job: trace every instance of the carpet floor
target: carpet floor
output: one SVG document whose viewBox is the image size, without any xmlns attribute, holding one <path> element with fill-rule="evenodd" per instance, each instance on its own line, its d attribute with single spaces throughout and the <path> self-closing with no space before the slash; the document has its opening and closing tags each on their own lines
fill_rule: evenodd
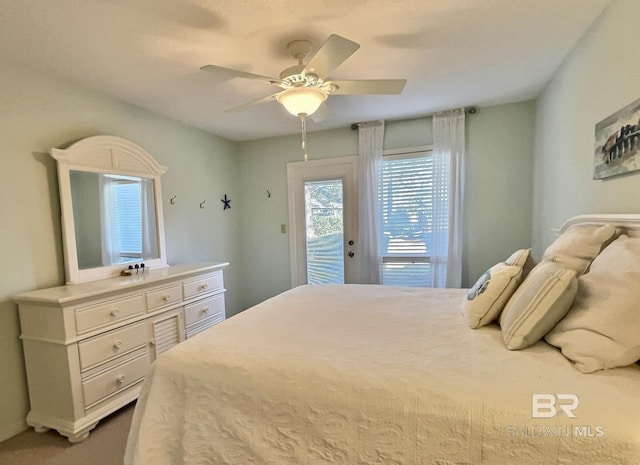
<svg viewBox="0 0 640 465">
<path fill-rule="evenodd" d="M 66 438 L 51 430 L 44 433 L 37 433 L 31 428 L 5 441 L 0 443 L 0 465 L 122 465 L 126 441 L 135 404 L 133 403 L 99 422 L 86 440 L 76 444 L 71 444 Z"/>
</svg>

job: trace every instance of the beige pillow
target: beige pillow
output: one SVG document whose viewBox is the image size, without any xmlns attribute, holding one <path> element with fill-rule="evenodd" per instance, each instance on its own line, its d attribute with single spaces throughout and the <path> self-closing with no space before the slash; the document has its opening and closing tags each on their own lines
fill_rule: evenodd
<svg viewBox="0 0 640 465">
<path fill-rule="evenodd" d="M 545 251 L 541 260 L 551 260 L 569 269 L 575 270 L 578 275 L 587 272 L 592 261 L 599 254 L 603 248 L 615 238 L 616 230 L 615 226 L 608 224 L 603 225 L 585 225 L 572 227 L 562 233 Z"/>
<path fill-rule="evenodd" d="M 465 316 L 470 327 L 475 329 L 493 322 L 498 316 L 513 293 L 521 282 L 522 269 L 520 266 L 508 265 L 505 263 L 498 263 L 484 273 L 469 291 L 466 298 L 462 304 L 462 309 Z"/>
<path fill-rule="evenodd" d="M 533 269 L 508 302 L 500 317 L 500 323 L 505 346 L 510 350 L 518 350 L 529 346 L 540 340 L 568 311 L 573 301 L 577 288 L 576 272 L 565 268 L 552 261 L 543 261 Z"/>
<path fill-rule="evenodd" d="M 626 236 L 620 236 L 599 255 L 593 262 L 589 273 L 580 277 L 578 292 L 573 306 L 567 315 L 545 337 L 547 342 L 561 349 L 563 354 L 574 363 L 575 368 L 584 373 L 633 364 L 640 359 L 640 238 L 630 238 Z"/>
<path fill-rule="evenodd" d="M 505 264 L 510 265 L 518 266 L 523 269 L 522 278 L 524 280 L 536 263 L 531 253 L 531 249 L 521 249 L 514 252 L 505 262 Z"/>
</svg>

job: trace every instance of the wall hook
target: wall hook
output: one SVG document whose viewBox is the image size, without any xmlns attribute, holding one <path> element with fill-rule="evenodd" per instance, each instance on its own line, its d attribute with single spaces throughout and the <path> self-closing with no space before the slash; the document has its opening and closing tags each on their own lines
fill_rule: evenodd
<svg viewBox="0 0 640 465">
<path fill-rule="evenodd" d="M 200 204 L 200 208 L 203 209 L 204 209 L 204 205 L 206 201 L 202 201 Z"/>
<path fill-rule="evenodd" d="M 172 196 L 174 197 L 171 197 L 170 201 L 171 205 L 175 205 L 175 200 L 177 196 Z"/>
</svg>

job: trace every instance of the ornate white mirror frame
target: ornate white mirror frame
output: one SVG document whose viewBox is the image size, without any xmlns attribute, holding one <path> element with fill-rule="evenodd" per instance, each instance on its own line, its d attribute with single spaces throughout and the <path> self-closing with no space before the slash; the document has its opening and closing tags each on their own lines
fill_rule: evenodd
<svg viewBox="0 0 640 465">
<path fill-rule="evenodd" d="M 163 216 L 160 179 L 168 168 L 162 166 L 147 152 L 137 145 L 127 140 L 112 136 L 94 136 L 79 141 L 65 149 L 52 148 L 51 156 L 57 160 L 62 222 L 63 242 L 66 280 L 67 284 L 71 284 L 102 279 L 119 275 L 131 262 L 114 264 L 85 268 L 79 266 L 71 182 L 71 172 L 86 172 L 99 174 L 129 176 L 152 180 L 155 220 L 156 225 L 155 229 L 157 245 L 156 257 L 142 257 L 137 261 L 145 263 L 145 270 L 152 270 L 168 266 L 166 260 Z M 102 242 L 102 237 L 97 237 L 95 241 Z"/>
</svg>

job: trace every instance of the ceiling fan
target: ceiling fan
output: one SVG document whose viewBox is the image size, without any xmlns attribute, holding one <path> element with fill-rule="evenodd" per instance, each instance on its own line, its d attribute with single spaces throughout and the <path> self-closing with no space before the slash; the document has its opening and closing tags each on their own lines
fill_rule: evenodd
<svg viewBox="0 0 640 465">
<path fill-rule="evenodd" d="M 325 119 L 328 113 L 325 101 L 329 95 L 392 95 L 401 93 L 406 83 L 406 79 L 346 80 L 338 80 L 328 79 L 329 75 L 359 49 L 360 45 L 336 34 L 329 37 L 305 65 L 304 60 L 311 50 L 311 43 L 306 40 L 295 40 L 286 45 L 289 52 L 299 63 L 287 68 L 281 72 L 279 78 L 270 77 L 214 65 L 202 66 L 202 70 L 241 78 L 265 81 L 282 89 L 278 92 L 227 110 L 227 112 L 236 112 L 244 110 L 255 105 L 276 100 L 284 106 L 290 114 L 302 118 L 304 125 L 304 117 L 309 116 L 316 122 Z"/>
</svg>

